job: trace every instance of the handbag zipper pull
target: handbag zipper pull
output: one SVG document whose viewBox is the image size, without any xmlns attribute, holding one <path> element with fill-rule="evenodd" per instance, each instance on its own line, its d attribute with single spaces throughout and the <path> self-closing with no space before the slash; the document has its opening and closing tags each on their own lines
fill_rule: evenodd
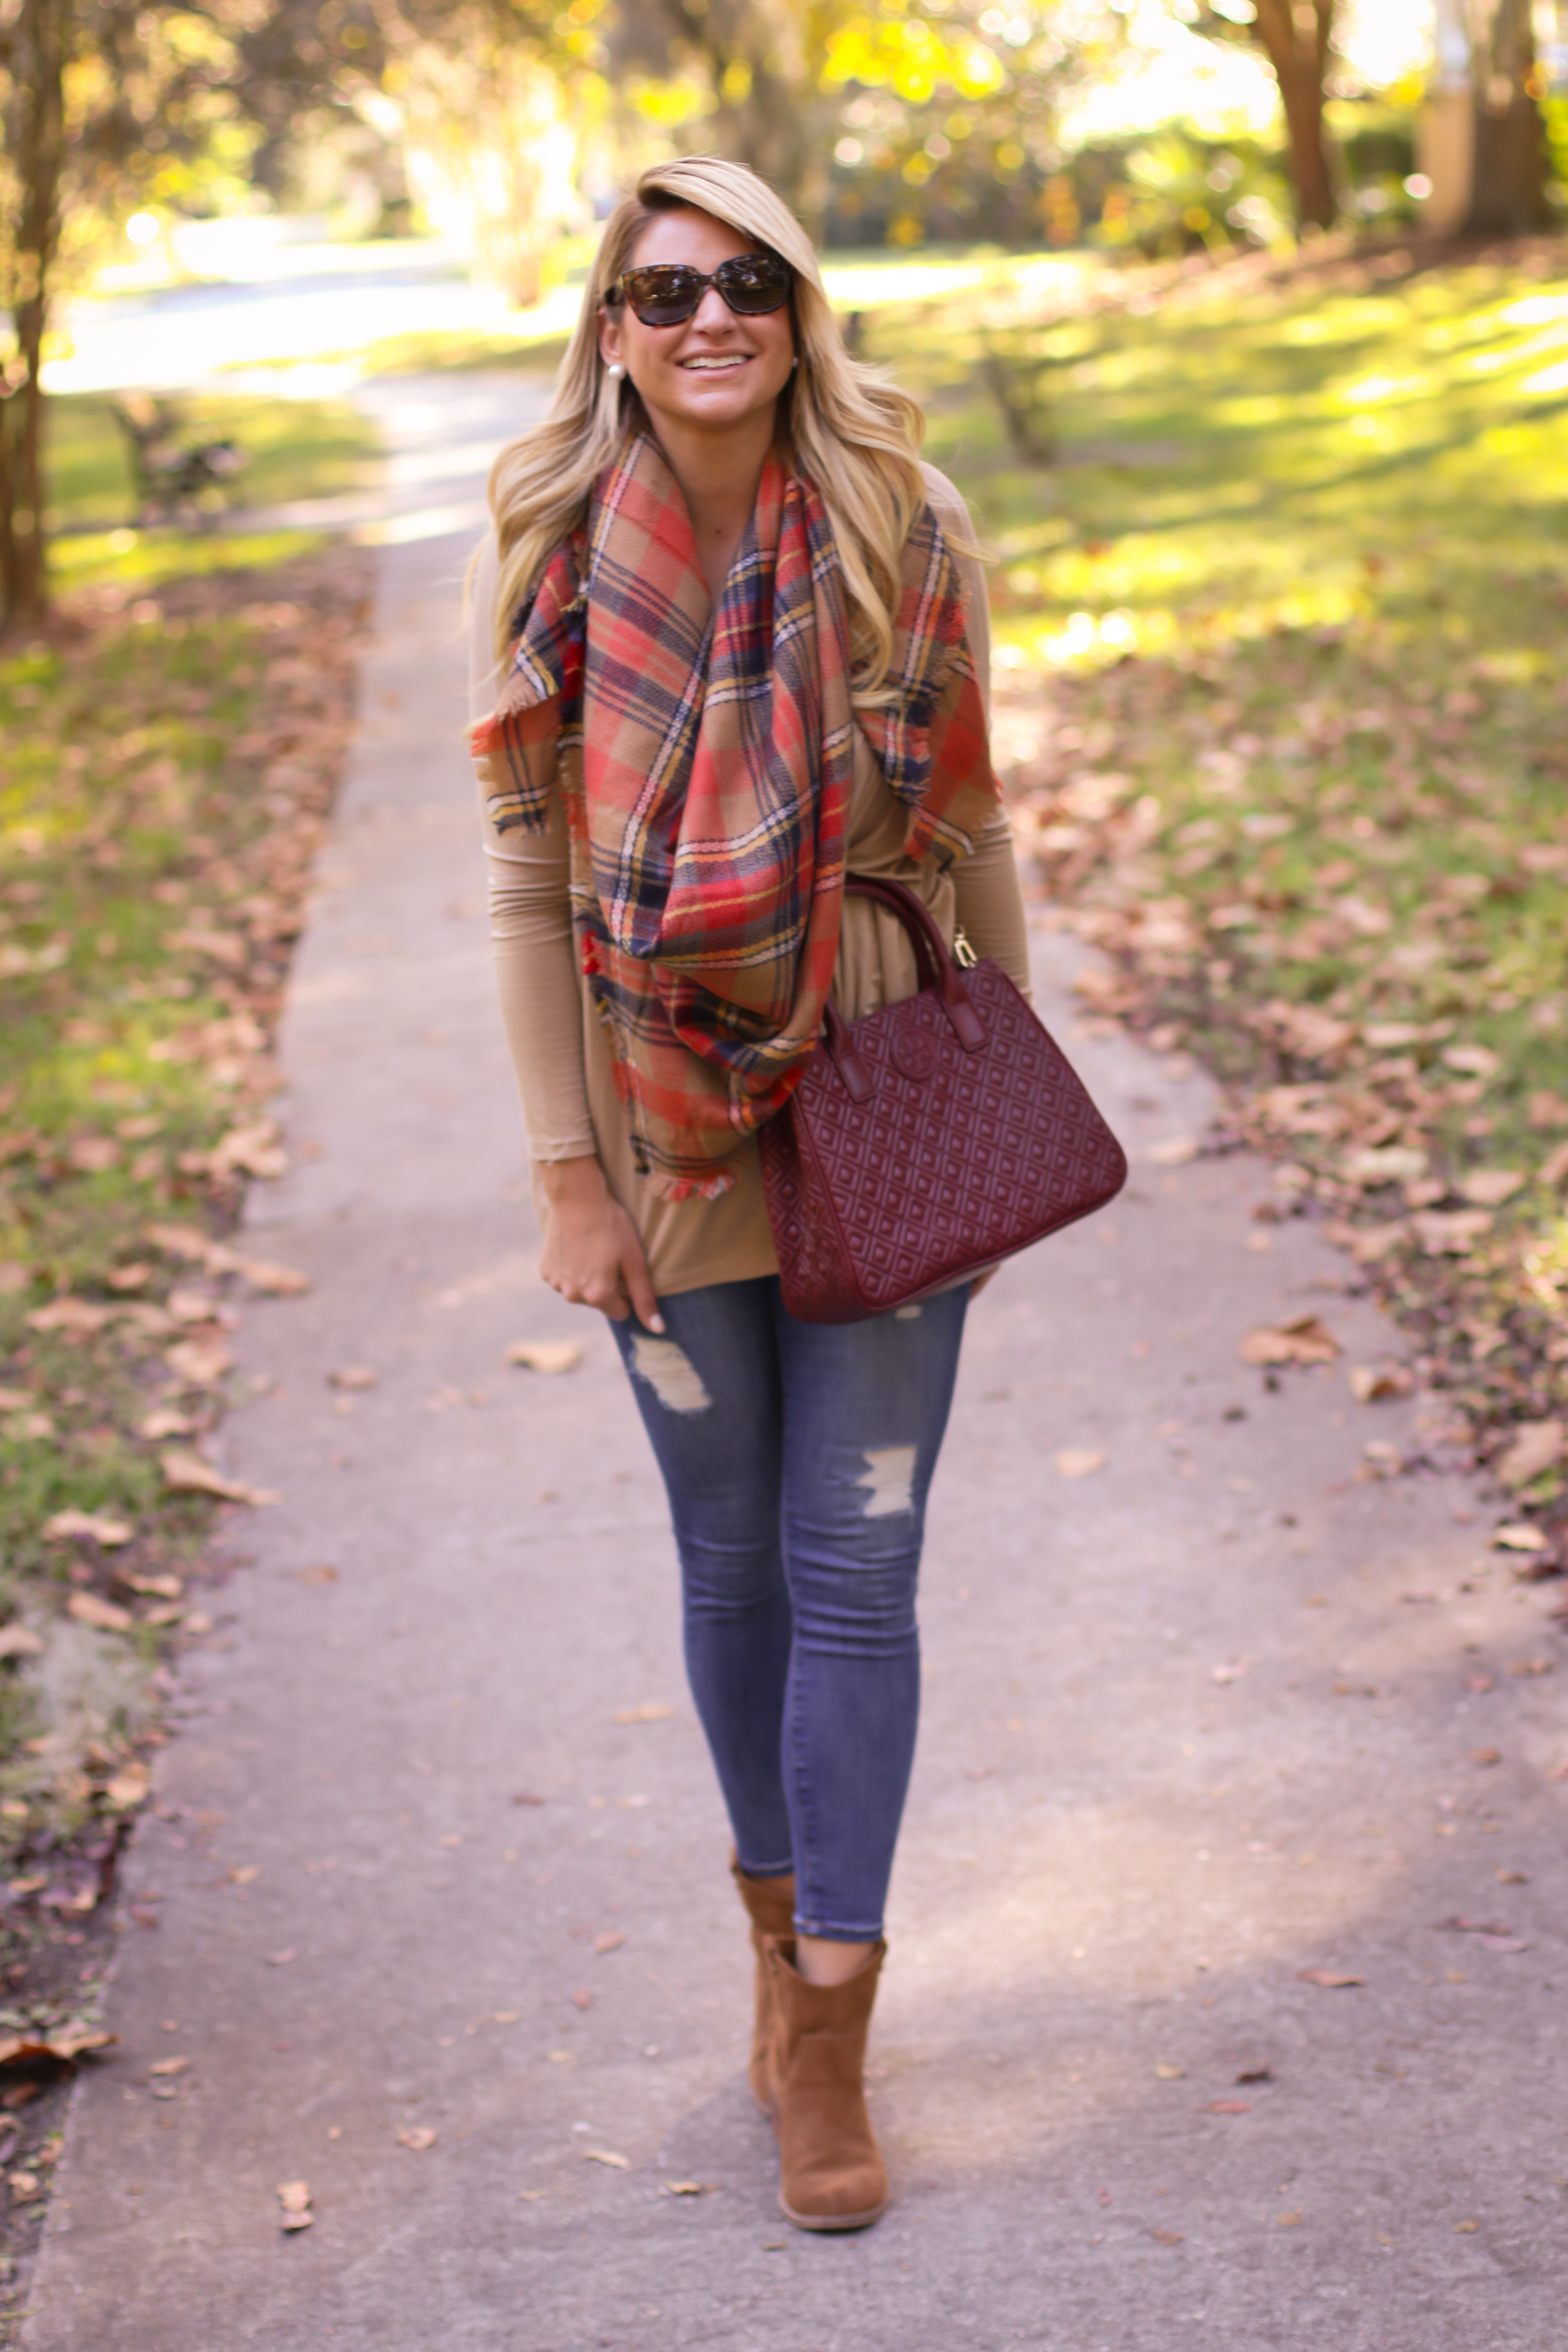
<svg viewBox="0 0 1568 2352">
<path fill-rule="evenodd" d="M 971 970 L 976 967 L 979 961 L 963 929 L 959 927 L 955 929 L 952 950 L 954 962 L 963 970 Z"/>
</svg>

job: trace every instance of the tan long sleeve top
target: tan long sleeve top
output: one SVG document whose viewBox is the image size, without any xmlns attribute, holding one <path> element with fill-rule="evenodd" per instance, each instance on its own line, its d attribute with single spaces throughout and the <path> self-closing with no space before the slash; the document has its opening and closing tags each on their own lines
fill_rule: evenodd
<svg viewBox="0 0 1568 2352">
<path fill-rule="evenodd" d="M 653 1194 L 634 1171 L 626 1119 L 615 1084 L 610 1047 L 578 968 L 570 912 L 567 823 L 558 800 L 542 832 L 495 834 L 480 794 L 480 820 L 489 874 L 490 924 L 502 1014 L 535 1163 L 597 1155 L 612 1192 L 637 1225 L 659 1296 L 777 1272 L 754 1137 L 740 1146 L 726 1163 L 737 1181 L 720 1199 L 673 1202 Z M 857 730 L 847 850 L 849 873 L 896 877 L 919 892 L 950 940 L 960 925 L 978 955 L 991 955 L 1026 995 L 1029 986 L 1026 925 L 1008 819 L 998 809 L 971 856 L 948 876 L 902 856 L 909 813 L 889 788 L 868 740 Z M 848 1019 L 912 992 L 918 982 L 913 953 L 896 918 L 866 899 L 846 897 L 833 994 Z M 491 632 L 499 556 L 493 537 L 483 551 L 474 582 L 469 670 L 471 717 L 488 716 L 500 690 Z M 984 696 L 989 694 L 989 619 L 983 571 L 971 558 L 962 562 L 969 595 L 968 634 Z M 943 475 L 923 467 L 933 509 L 950 536 L 968 541 L 973 529 L 962 497 Z"/>
</svg>

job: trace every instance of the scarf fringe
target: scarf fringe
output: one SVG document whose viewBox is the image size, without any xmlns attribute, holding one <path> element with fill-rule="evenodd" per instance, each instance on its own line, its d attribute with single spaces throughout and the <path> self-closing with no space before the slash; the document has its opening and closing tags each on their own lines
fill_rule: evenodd
<svg viewBox="0 0 1568 2352">
<path fill-rule="evenodd" d="M 678 1202 L 695 1198 L 714 1202 L 735 1187 L 735 1176 L 728 1167 L 721 1167 L 711 1174 L 701 1178 L 675 1176 L 658 1171 L 646 1171 L 641 1179 L 652 1195 Z"/>
</svg>

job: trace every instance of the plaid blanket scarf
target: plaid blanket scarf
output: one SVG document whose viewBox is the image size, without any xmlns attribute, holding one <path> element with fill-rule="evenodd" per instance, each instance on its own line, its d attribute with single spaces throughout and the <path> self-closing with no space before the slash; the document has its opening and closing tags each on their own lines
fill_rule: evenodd
<svg viewBox="0 0 1568 2352">
<path fill-rule="evenodd" d="M 855 726 L 840 566 L 826 513 L 813 486 L 770 457 L 753 513 L 716 613 L 711 610 L 684 499 L 655 441 L 641 433 L 597 480 L 585 523 L 550 561 L 516 624 L 512 665 L 495 711 L 469 731 L 496 833 L 545 824 L 552 790 L 563 792 L 570 828 L 572 912 L 585 978 L 609 1034 L 638 1171 L 659 1193 L 713 1197 L 733 1181 L 724 1160 L 788 1098 L 816 1044 L 837 954 Z M 889 707 L 858 714 L 892 790 L 909 807 L 908 853 L 949 863 L 966 854 L 999 797 L 964 632 L 962 582 L 934 513 L 924 508 L 905 551 Z"/>
</svg>

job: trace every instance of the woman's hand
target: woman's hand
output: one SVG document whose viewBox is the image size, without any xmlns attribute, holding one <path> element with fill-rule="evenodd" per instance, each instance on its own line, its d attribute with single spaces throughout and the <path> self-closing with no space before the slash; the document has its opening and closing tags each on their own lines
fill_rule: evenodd
<svg viewBox="0 0 1568 2352">
<path fill-rule="evenodd" d="M 550 1212 L 541 1267 L 542 1278 L 569 1302 L 587 1305 L 619 1321 L 633 1312 L 644 1328 L 658 1333 L 664 1330 L 640 1238 L 629 1215 L 612 1196 L 596 1157 L 542 1163 L 539 1176 Z"/>
</svg>

